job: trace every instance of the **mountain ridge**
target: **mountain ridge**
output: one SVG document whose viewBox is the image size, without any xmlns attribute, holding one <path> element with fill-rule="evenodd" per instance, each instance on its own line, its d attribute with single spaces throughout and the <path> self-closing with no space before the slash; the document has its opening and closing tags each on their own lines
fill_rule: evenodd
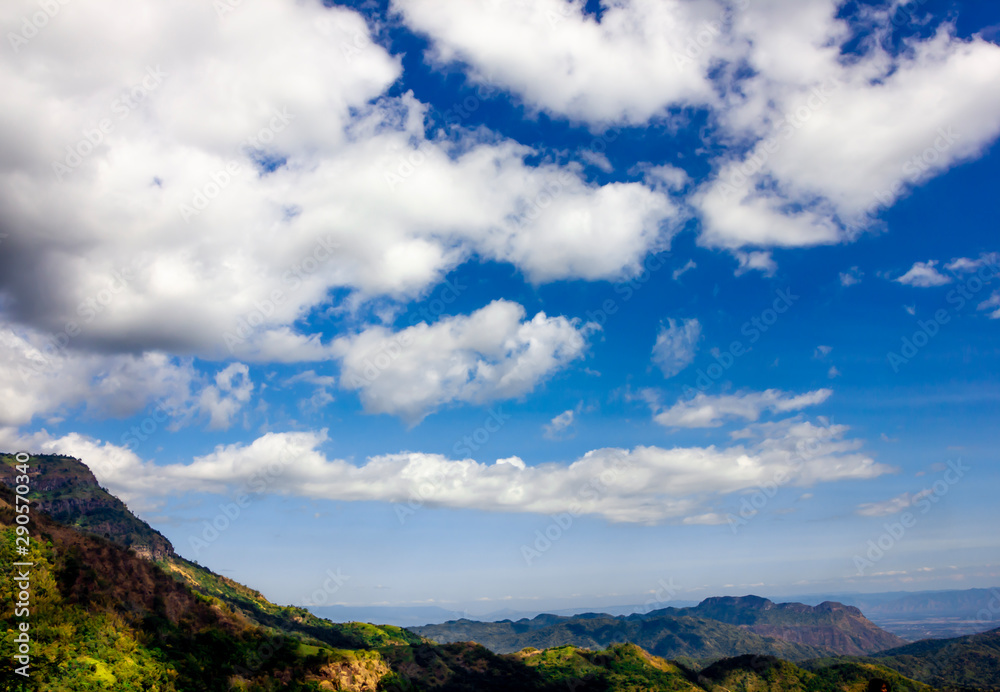
<svg viewBox="0 0 1000 692">
<path fill-rule="evenodd" d="M 864 655 L 906 644 L 904 640 L 879 628 L 854 607 L 830 602 L 811 607 L 800 603 L 777 604 L 758 596 L 749 595 L 742 597 L 710 597 L 693 607 L 657 609 L 648 613 L 614 616 L 602 613 L 585 613 L 569 617 L 542 613 L 534 618 L 486 623 L 463 619 L 408 629 L 440 643 L 472 639 L 499 653 L 510 653 L 528 646 L 558 646 L 570 644 L 593 648 L 626 641 L 638 644 L 653 653 L 664 657 L 691 656 L 694 651 L 684 643 L 692 637 L 701 637 L 708 657 L 731 655 L 737 651 L 780 656 L 794 661 L 827 655 Z"/>
</svg>

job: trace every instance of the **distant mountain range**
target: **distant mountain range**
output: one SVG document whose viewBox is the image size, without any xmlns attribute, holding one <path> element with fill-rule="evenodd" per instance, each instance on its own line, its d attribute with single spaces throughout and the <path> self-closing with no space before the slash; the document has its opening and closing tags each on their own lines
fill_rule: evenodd
<svg viewBox="0 0 1000 692">
<path fill-rule="evenodd" d="M 0 690 L 43 690 L 47 692 L 90 690 L 226 691 L 307 690 L 482 692 L 517 690 L 533 692 L 621 692 L 643 690 L 782 692 L 861 692 L 873 676 L 888 679 L 894 692 L 931 692 L 929 687 L 1000 688 L 999 631 L 973 637 L 912 644 L 865 657 L 833 656 L 831 648 L 760 634 L 753 629 L 779 628 L 788 637 L 809 640 L 819 632 L 837 646 L 880 647 L 884 636 L 853 609 L 835 603 L 811 607 L 752 598 L 706 600 L 694 608 L 666 609 L 641 616 L 541 616 L 528 622 L 492 624 L 540 636 L 546 646 L 563 634 L 591 637 L 594 644 L 528 648 L 504 656 L 470 642 L 438 643 L 396 626 L 324 620 L 301 608 L 274 605 L 260 593 L 178 556 L 165 538 L 128 511 L 124 504 L 100 488 L 85 465 L 69 457 L 33 456 L 30 461 L 31 544 L 23 555 L 17 542 L 16 497 L 8 485 L 16 478 L 14 456 L 0 454 L 0 623 L 8 634 L 0 639 Z M 31 562 L 31 608 L 28 620 L 15 612 L 14 562 Z M 650 648 L 680 652 L 673 662 L 629 642 L 605 646 L 605 627 L 657 638 Z M 13 633 L 22 621 L 30 622 L 31 678 L 17 675 Z"/>
<path fill-rule="evenodd" d="M 541 615 L 531 619 L 485 623 L 465 619 L 409 629 L 436 642 L 475 641 L 498 653 L 510 653 L 529 646 L 542 647 L 569 645 L 600 649 L 615 643 L 628 642 L 636 644 L 658 656 L 704 658 L 730 656 L 747 653 L 779 656 L 795 662 L 825 655 L 863 655 L 906 644 L 905 640 L 882 630 L 865 618 L 857 608 L 829 602 L 815 607 L 794 603 L 776 604 L 764 598 L 749 596 L 710 598 L 692 608 L 668 608 L 625 616 L 589 613 L 572 617 Z"/>
<path fill-rule="evenodd" d="M 774 602 L 798 602 L 813 606 L 828 601 L 856 607 L 870 620 L 883 629 L 909 641 L 927 638 L 947 638 L 986 631 L 1000 625 L 1000 586 L 999 588 L 913 592 L 890 592 L 866 594 L 849 593 L 808 594 L 799 596 L 769 597 Z M 509 609 L 472 615 L 468 613 L 434 606 L 307 606 L 315 615 L 334 620 L 374 620 L 405 627 L 421 626 L 465 618 L 485 622 L 530 619 L 542 614 L 572 616 L 587 612 L 605 613 L 614 616 L 648 612 L 649 606 L 637 604 L 591 607 L 564 607 L 530 611 Z M 678 608 L 696 606 L 700 602 L 677 599 L 670 602 L 670 606 Z"/>
</svg>

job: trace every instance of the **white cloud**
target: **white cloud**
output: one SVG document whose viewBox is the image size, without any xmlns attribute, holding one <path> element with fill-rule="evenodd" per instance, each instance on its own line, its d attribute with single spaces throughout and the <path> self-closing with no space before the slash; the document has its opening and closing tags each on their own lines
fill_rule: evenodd
<svg viewBox="0 0 1000 692">
<path fill-rule="evenodd" d="M 1000 253 L 992 252 L 990 253 L 981 253 L 979 257 L 975 259 L 962 257 L 954 259 L 944 266 L 948 270 L 957 273 L 968 273 L 976 271 L 985 266 L 992 266 L 996 272 L 996 268 L 1000 263 Z"/>
<path fill-rule="evenodd" d="M 859 504 L 857 510 L 857 515 L 869 517 L 882 517 L 894 514 L 910 506 L 919 499 L 931 493 L 931 490 L 925 490 L 912 495 L 908 491 L 902 494 L 884 501 Z"/>
<path fill-rule="evenodd" d="M 441 406 L 454 401 L 478 403 L 517 397 L 528 393 L 550 376 L 584 354 L 587 334 L 598 327 L 593 324 L 581 325 L 564 317 L 548 317 L 542 312 L 526 322 L 524 307 L 508 301 L 497 300 L 467 316 L 446 317 L 431 325 L 421 323 L 395 333 L 384 327 L 371 327 L 356 335 L 338 338 L 331 348 L 342 364 L 341 387 L 358 390 L 366 412 L 399 415 L 413 425 Z"/>
<path fill-rule="evenodd" d="M 990 315 L 990 319 L 1000 319 L 1000 291 L 994 291 L 988 299 L 980 303 L 977 308 L 979 310 L 985 310 L 996 309 Z"/>
<path fill-rule="evenodd" d="M 208 430 L 225 430 L 231 426 L 233 416 L 249 401 L 253 388 L 248 366 L 241 363 L 232 363 L 215 376 L 215 385 L 209 385 L 202 390 L 199 403 L 201 409 L 210 416 Z"/>
<path fill-rule="evenodd" d="M 760 271 L 767 276 L 771 276 L 775 273 L 777 266 L 770 252 L 762 251 L 755 251 L 749 252 L 735 251 L 735 255 L 739 263 L 739 265 L 735 273 L 738 276 L 750 271 Z"/>
<path fill-rule="evenodd" d="M 317 387 L 332 387 L 336 385 L 336 378 L 328 375 L 320 375 L 311 369 L 307 369 L 287 378 L 282 383 L 287 386 L 299 383 L 305 383 L 313 385 Z"/>
<path fill-rule="evenodd" d="M 841 372 L 839 370 L 836 366 L 831 366 L 827 372 L 828 378 L 832 379 L 840 376 Z"/>
<path fill-rule="evenodd" d="M 1000 95 L 978 91 L 1000 76 L 1000 48 L 981 39 L 959 40 L 944 28 L 931 38 L 910 43 L 907 50 L 893 57 L 874 47 L 858 60 L 844 61 L 838 46 L 851 35 L 845 23 L 835 18 L 838 3 L 769 1 L 757 3 L 737 16 L 737 30 L 750 40 L 749 60 L 757 75 L 737 84 L 747 97 L 721 116 L 753 143 L 748 153 L 718 164 L 716 178 L 702 188 L 693 200 L 703 216 L 705 228 L 701 243 L 712 246 L 735 248 L 751 245 L 792 247 L 841 242 L 852 239 L 906 191 L 962 161 L 980 154 L 1000 132 Z M 903 120 L 893 114 L 914 113 Z M 937 96 L 928 99 L 928 88 Z"/>
<path fill-rule="evenodd" d="M 610 161 L 605 154 L 588 149 L 581 152 L 580 155 L 585 162 L 607 173 L 613 172 L 614 168 Z"/>
<path fill-rule="evenodd" d="M 323 410 L 326 406 L 334 401 L 335 397 L 330 393 L 329 389 L 334 387 L 337 381 L 335 377 L 327 375 L 320 375 L 311 369 L 307 369 L 282 381 L 284 386 L 293 386 L 300 383 L 308 384 L 314 387 L 312 395 L 299 401 L 299 409 L 309 413 L 315 413 Z"/>
<path fill-rule="evenodd" d="M 698 320 L 694 318 L 683 320 L 679 323 L 670 317 L 666 325 L 661 325 L 652 352 L 653 361 L 661 370 L 666 378 L 670 378 L 677 374 L 693 362 L 697 351 L 697 344 L 701 335 L 701 326 Z"/>
<path fill-rule="evenodd" d="M 583 3 L 560 0 L 466 2 L 462 0 L 394 0 L 393 7 L 401 11 L 406 22 L 414 29 L 432 36 L 432 51 L 438 62 L 458 62 L 470 65 L 470 74 L 480 82 L 500 85 L 522 96 L 531 107 L 593 123 L 620 121 L 639 124 L 677 104 L 703 104 L 717 101 L 707 74 L 719 50 L 705 50 L 697 41 L 716 43 L 723 49 L 729 40 L 720 34 L 724 8 L 717 2 L 692 3 L 675 0 L 639 0 L 604 5 L 600 24 L 583 12 Z"/>
<path fill-rule="evenodd" d="M 697 264 L 692 260 L 689 259 L 683 266 L 675 270 L 672 275 L 672 278 L 676 281 L 685 273 L 692 269 L 696 268 Z"/>
<path fill-rule="evenodd" d="M 951 282 L 951 278 L 939 273 L 935 267 L 937 263 L 936 259 L 925 262 L 916 262 L 905 274 L 893 280 L 899 283 L 917 287 L 930 287 L 944 285 Z"/>
<path fill-rule="evenodd" d="M 1000 94 L 990 87 L 1000 79 L 1000 48 L 982 38 L 958 39 L 948 24 L 924 39 L 913 38 L 894 56 L 870 40 L 848 61 L 841 48 L 856 35 L 839 14 L 842 4 L 836 0 L 764 0 L 730 9 L 715 1 L 625 0 L 604 6 L 600 22 L 584 13 L 582 3 L 547 0 L 529 3 L 500 0 L 480 1 L 394 0 L 408 25 L 430 36 L 433 54 L 439 61 L 463 64 L 473 79 L 505 87 L 533 107 L 599 127 L 611 122 L 641 124 L 677 107 L 707 106 L 729 137 L 746 143 L 750 151 L 716 161 L 716 175 L 692 199 L 703 218 L 703 244 L 727 248 L 829 244 L 851 239 L 910 188 L 983 151 L 1000 134 Z"/>
<path fill-rule="evenodd" d="M 552 418 L 550 422 L 544 426 L 544 436 L 549 439 L 558 439 L 572 426 L 575 421 L 576 410 L 569 409 Z"/>
<path fill-rule="evenodd" d="M 186 464 L 159 465 L 144 461 L 129 450 L 74 434 L 55 439 L 43 433 L 20 438 L 11 429 L 0 429 L 0 439 L 7 447 L 76 455 L 91 467 L 102 484 L 137 508 L 149 509 L 167 497 L 192 492 L 224 493 L 257 481 L 269 493 L 342 501 L 377 501 L 406 503 L 418 497 L 425 506 L 546 514 L 570 512 L 599 516 L 613 522 L 653 524 L 667 522 L 707 523 L 711 510 L 708 505 L 721 496 L 752 489 L 783 473 L 792 487 L 809 487 L 822 482 L 870 479 L 893 470 L 857 452 L 858 441 L 843 439 L 845 426 L 818 427 L 801 423 L 783 428 L 781 435 L 747 447 L 671 448 L 648 447 L 595 449 L 569 464 L 549 463 L 530 467 L 517 457 L 482 463 L 471 459 L 453 460 L 437 454 L 406 452 L 370 457 L 361 466 L 339 459 L 329 459 L 317 448 L 327 440 L 325 432 L 269 433 L 248 444 L 225 445 Z"/>
<path fill-rule="evenodd" d="M 860 283 L 863 276 L 863 272 L 861 272 L 857 266 L 853 266 L 846 272 L 841 272 L 839 275 L 840 282 L 842 286 L 846 287 Z"/>
<path fill-rule="evenodd" d="M 229 428 L 231 418 L 248 400 L 252 389 L 246 365 L 231 363 L 215 375 L 213 385 L 195 367 L 192 359 L 173 357 L 161 352 L 147 352 L 136 355 L 84 353 L 61 347 L 49 337 L 31 329 L 0 328 L 0 396 L 6 402 L 0 414 L 0 425 L 24 425 L 40 419 L 56 420 L 78 409 L 93 418 L 128 418 L 154 404 L 170 418 L 170 429 L 182 427 L 202 418 L 207 418 L 209 430 Z"/>
<path fill-rule="evenodd" d="M 762 392 L 749 392 L 711 396 L 701 393 L 688 400 L 679 400 L 669 409 L 658 411 L 654 404 L 654 420 L 663 426 L 691 428 L 717 427 L 730 420 L 739 419 L 755 422 L 765 410 L 777 413 L 787 413 L 823 403 L 833 392 L 828 389 L 821 389 L 799 395 L 792 394 L 773 389 L 769 389 Z"/>
<path fill-rule="evenodd" d="M 533 283 L 569 278 L 618 280 L 639 272 L 647 252 L 666 248 L 680 215 L 670 198 L 639 183 L 588 184 L 579 164 L 525 163 L 538 152 L 486 131 L 451 130 L 449 137 L 427 137 L 424 106 L 410 94 L 384 96 L 401 75 L 401 61 L 371 41 L 364 19 L 354 11 L 309 0 L 293 3 L 249 3 L 220 19 L 211 5 L 197 0 L 153 0 L 139 4 L 114 0 L 64 11 L 12 59 L 0 62 L 0 84 L 7 105 L 0 123 L 0 206 L 7 235 L 0 264 L 0 286 L 11 321 L 56 334 L 74 319 L 83 328 L 75 347 L 123 352 L 158 350 L 241 360 L 322 361 L 330 357 L 314 335 L 299 332 L 303 315 L 328 304 L 333 288 L 350 295 L 348 307 L 379 296 L 404 301 L 423 294 L 453 267 L 472 258 L 514 263 Z M 13 0 L 0 6 L 0 20 L 12 26 L 39 9 L 33 0 Z M 145 79 L 136 108 L 123 106 L 122 94 Z M 84 326 L 78 311 L 90 301 L 92 316 Z M 132 267 L 137 248 L 148 251 L 144 262 Z M 80 138 L 98 128 L 96 147 Z M 268 172 L 255 161 L 285 162 Z M 53 162 L 72 168 L 56 179 Z M 249 137 L 259 138 L 254 151 L 244 145 Z"/>
<path fill-rule="evenodd" d="M 828 345 L 819 345 L 815 350 L 814 354 L 814 358 L 819 359 L 825 358 L 832 351 L 832 347 Z"/>
<path fill-rule="evenodd" d="M 190 391 L 199 377 L 190 362 L 173 358 L 161 353 L 146 353 L 139 355 L 116 355 L 82 354 L 59 347 L 57 343 L 33 329 L 0 329 L 0 397 L 4 402 L 0 415 L 0 425 L 24 425 L 39 417 L 58 416 L 83 405 L 89 415 L 100 418 L 129 416 L 139 412 L 156 399 L 166 407 L 179 414 L 189 405 Z"/>
</svg>

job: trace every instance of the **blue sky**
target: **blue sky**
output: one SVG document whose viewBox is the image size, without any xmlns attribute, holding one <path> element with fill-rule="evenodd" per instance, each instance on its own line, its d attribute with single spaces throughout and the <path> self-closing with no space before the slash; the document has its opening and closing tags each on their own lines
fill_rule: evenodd
<svg viewBox="0 0 1000 692">
<path fill-rule="evenodd" d="M 42 21 L 33 2 L 8 2 L 0 14 L 8 32 L 0 69 L 10 117 L 0 132 L 0 350 L 0 436 L 5 448 L 76 455 L 186 556 L 290 604 L 432 604 L 472 612 L 621 604 L 671 597 L 993 587 L 1000 571 L 995 511 L 1000 297 L 996 186 L 1000 174 L 999 9 L 983 2 L 696 1 L 599 3 L 409 0 L 329 6 L 313 3 L 207 4 L 151 1 L 142 20 L 128 3 L 63 7 Z"/>
</svg>

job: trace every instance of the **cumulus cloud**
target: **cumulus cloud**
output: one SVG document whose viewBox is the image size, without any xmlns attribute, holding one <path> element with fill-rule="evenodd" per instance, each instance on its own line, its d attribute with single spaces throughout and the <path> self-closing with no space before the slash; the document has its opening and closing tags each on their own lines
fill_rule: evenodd
<svg viewBox="0 0 1000 692">
<path fill-rule="evenodd" d="M 702 243 L 713 247 L 798 246 L 835 243 L 851 239 L 910 188 L 983 151 L 1000 134 L 1000 95 L 989 87 L 1000 78 L 1000 48 L 982 38 L 958 39 L 946 23 L 932 36 L 908 39 L 903 51 L 891 53 L 872 40 L 846 61 L 842 48 L 855 37 L 836 0 L 767 0 L 731 7 L 715 1 L 627 0 L 603 6 L 600 21 L 584 12 L 583 4 L 551 0 L 529 3 L 500 0 L 478 3 L 448 0 L 446 12 L 433 0 L 394 0 L 408 25 L 432 38 L 432 54 L 438 61 L 462 64 L 473 79 L 499 84 L 524 99 L 529 106 L 601 127 L 609 123 L 640 124 L 664 115 L 671 109 L 694 105 L 708 108 L 729 139 L 746 144 L 715 160 L 713 179 L 702 185 L 691 200 L 703 219 Z"/>
<path fill-rule="evenodd" d="M 131 417 L 153 404 L 171 418 L 170 427 L 175 429 L 206 418 L 209 429 L 228 429 L 232 417 L 249 399 L 252 388 L 246 364 L 234 363 L 222 368 L 209 383 L 190 358 L 179 358 L 160 352 L 147 352 L 140 354 L 99 354 L 75 351 L 34 330 L 21 328 L 0 329 L 0 394 L 6 402 L 0 414 L 0 425 L 26 425 L 38 419 L 56 420 L 81 409 L 87 416 L 99 419 Z"/>
<path fill-rule="evenodd" d="M 940 273 L 935 267 L 937 261 L 931 260 L 926 262 L 916 262 L 906 273 L 893 280 L 899 283 L 917 287 L 930 287 L 944 285 L 951 282 L 952 279 Z"/>
<path fill-rule="evenodd" d="M 741 419 L 755 422 L 765 410 L 775 413 L 787 413 L 823 403 L 833 392 L 829 389 L 821 389 L 798 395 L 791 394 L 774 389 L 769 389 L 762 392 L 747 392 L 712 396 L 701 393 L 688 400 L 678 400 L 672 407 L 656 412 L 658 406 L 654 403 L 654 420 L 659 424 L 669 427 L 700 428 L 721 426 L 728 421 Z"/>
<path fill-rule="evenodd" d="M 655 365 L 659 367 L 665 377 L 670 378 L 677 374 L 693 362 L 697 351 L 697 344 L 701 335 L 701 324 L 696 318 L 682 320 L 679 324 L 675 319 L 669 318 L 666 325 L 661 325 L 652 352 L 652 358 Z"/>
<path fill-rule="evenodd" d="M 153 0 L 140 4 L 117 1 L 65 11 L 11 58 L 0 63 L 0 83 L 7 105 L 0 130 L 0 233 L 7 234 L 0 262 L 0 294 L 9 320 L 54 334 L 76 321 L 76 347 L 107 352 L 161 351 L 244 361 L 323 361 L 330 357 L 315 335 L 301 332 L 301 317 L 346 294 L 350 305 L 378 297 L 407 300 L 423 294 L 455 266 L 472 258 L 514 263 L 534 283 L 566 278 L 619 279 L 639 272 L 646 253 L 667 247 L 680 212 L 667 196 L 638 183 L 588 184 L 578 164 L 526 163 L 540 153 L 484 130 L 454 130 L 448 138 L 427 135 L 424 106 L 409 93 L 385 95 L 401 74 L 400 60 L 372 41 L 363 17 L 350 9 L 306 2 L 246 4 L 220 19 L 212 5 L 194 0 Z M 13 26 L 39 9 L 31 0 L 14 0 L 0 6 L 0 19 Z M 136 265 L 138 247 L 149 253 Z"/>
<path fill-rule="evenodd" d="M 78 456 L 93 469 L 101 483 L 136 507 L 150 508 L 169 496 L 192 492 L 222 493 L 257 483 L 263 492 L 342 501 L 408 502 L 418 497 L 425 506 L 545 514 L 569 512 L 599 516 L 613 522 L 653 524 L 672 522 L 702 523 L 719 497 L 755 488 L 782 473 L 795 487 L 810 487 L 823 482 L 870 479 L 893 470 L 858 452 L 859 441 L 843 439 L 845 426 L 786 425 L 779 436 L 747 446 L 666 449 L 653 446 L 596 449 L 568 464 L 552 463 L 530 466 L 515 457 L 489 463 L 468 459 L 455 460 L 436 454 L 406 452 L 369 457 L 360 465 L 328 457 L 317 448 L 328 440 L 324 432 L 268 433 L 248 444 L 225 445 L 186 464 L 159 465 L 143 460 L 129 450 L 76 435 L 53 439 L 43 433 L 20 439 L 8 429 L 0 429 L 0 441 L 8 446 Z"/>
<path fill-rule="evenodd" d="M 331 349 L 342 365 L 341 387 L 359 391 L 366 412 L 397 415 L 414 424 L 441 406 L 454 401 L 476 403 L 518 397 L 531 391 L 547 378 L 584 354 L 588 335 L 597 325 L 539 313 L 527 321 L 523 306 L 509 301 L 497 300 L 467 316 L 446 317 L 433 324 L 422 323 L 396 332 L 384 327 L 372 327 L 356 335 L 337 338 Z"/>
<path fill-rule="evenodd" d="M 224 430 L 230 427 L 234 415 L 249 401 L 253 388 L 248 366 L 241 363 L 232 363 L 216 375 L 214 385 L 209 385 L 202 390 L 199 403 L 200 408 L 209 415 L 208 430 Z"/>
<path fill-rule="evenodd" d="M 676 104 L 704 104 L 717 101 L 708 74 L 717 51 L 705 51 L 696 41 L 718 42 L 723 48 L 728 40 L 720 34 L 725 6 L 714 1 L 693 3 L 674 0 L 638 0 L 604 5 L 600 22 L 584 13 L 583 3 L 560 0 L 540 0 L 528 3 L 511 0 L 492 0 L 471 3 L 460 0 L 394 0 L 393 5 L 413 29 L 431 36 L 435 61 L 466 64 L 475 80 L 502 86 L 521 96 L 531 107 L 593 123 L 617 121 L 640 124 Z"/>
<path fill-rule="evenodd" d="M 0 425 L 24 425 L 39 417 L 60 416 L 83 405 L 88 414 L 97 418 L 126 417 L 139 412 L 155 399 L 165 407 L 179 414 L 189 405 L 192 387 L 196 385 L 198 375 L 190 362 L 170 357 L 162 353 L 147 353 L 140 355 L 117 355 L 83 354 L 60 348 L 58 343 L 33 329 L 0 329 L 0 395 L 4 402 L 0 415 Z"/>
<path fill-rule="evenodd" d="M 736 16 L 735 31 L 748 39 L 748 61 L 756 70 L 755 75 L 735 84 L 747 98 L 737 100 L 721 116 L 735 132 L 742 132 L 752 142 L 748 152 L 720 163 L 716 179 L 705 186 L 695 200 L 706 222 L 703 243 L 737 248 L 747 244 L 793 246 L 835 243 L 853 238 L 908 189 L 970 157 L 979 155 L 1000 132 L 1000 96 L 968 93 L 1000 75 L 1000 48 L 982 39 L 958 40 L 947 25 L 925 40 L 911 40 L 904 51 L 892 55 L 873 45 L 852 61 L 843 61 L 840 46 L 853 35 L 845 20 L 837 18 L 839 3 L 829 0 L 807 2 L 769 1 L 754 4 Z M 913 111 L 918 115 L 901 119 L 892 114 Z M 938 97 L 927 99 L 930 84 Z"/>
</svg>

